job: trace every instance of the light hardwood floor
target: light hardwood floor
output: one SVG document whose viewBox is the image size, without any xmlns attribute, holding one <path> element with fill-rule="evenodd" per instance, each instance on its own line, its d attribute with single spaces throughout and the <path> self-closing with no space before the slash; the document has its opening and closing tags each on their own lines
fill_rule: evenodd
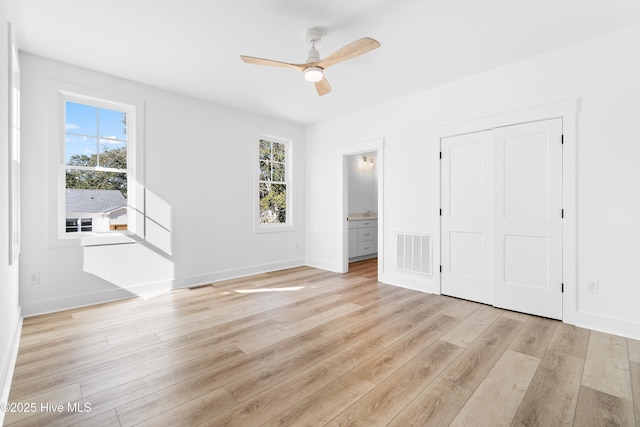
<svg viewBox="0 0 640 427">
<path fill-rule="evenodd" d="M 350 274 L 342 275 L 305 267 L 170 292 L 147 300 L 138 298 L 25 319 L 9 402 L 35 404 L 36 413 L 6 413 L 5 424 L 12 426 L 197 426 L 355 425 L 370 426 L 489 426 L 634 425 L 640 422 L 640 342 L 578 328 L 547 319 L 512 312 L 449 297 L 430 295 L 377 283 L 375 260 L 352 264 Z"/>
</svg>

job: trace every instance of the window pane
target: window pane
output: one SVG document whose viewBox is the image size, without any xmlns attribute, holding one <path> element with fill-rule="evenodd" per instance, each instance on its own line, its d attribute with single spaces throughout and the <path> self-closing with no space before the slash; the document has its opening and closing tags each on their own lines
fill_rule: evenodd
<svg viewBox="0 0 640 427">
<path fill-rule="evenodd" d="M 107 141 L 100 139 L 100 145 L 99 166 L 126 170 L 127 166 L 127 154 L 126 143 L 118 143 L 114 141 Z"/>
<path fill-rule="evenodd" d="M 66 229 L 65 227 L 66 232 L 77 232 L 78 230 L 78 223 L 77 219 L 75 219 L 67 218 L 66 221 Z"/>
<path fill-rule="evenodd" d="M 101 232 L 119 229 L 126 229 L 127 219 L 127 202 L 126 197 L 127 177 L 126 173 L 121 173 L 75 170 L 67 169 L 66 174 L 65 209 L 67 220 L 67 231 Z M 75 219 L 75 230 L 71 230 L 70 218 L 77 218 L 82 217 L 80 224 L 80 230 L 78 230 L 78 221 Z"/>
<path fill-rule="evenodd" d="M 273 181 L 282 182 L 286 181 L 285 180 L 285 164 L 281 163 L 272 163 L 273 173 Z"/>
<path fill-rule="evenodd" d="M 97 136 L 96 118 L 97 116 L 97 108 L 92 106 L 67 101 L 65 104 L 65 131 L 67 132 L 91 136 Z"/>
<path fill-rule="evenodd" d="M 99 136 L 103 138 L 126 140 L 126 116 L 124 112 L 101 108 L 98 110 L 99 118 Z"/>
<path fill-rule="evenodd" d="M 286 185 L 282 184 L 260 183 L 259 188 L 260 222 L 261 224 L 276 223 L 286 223 Z"/>
<path fill-rule="evenodd" d="M 259 159 L 262 160 L 271 160 L 271 145 L 270 141 L 260 140 L 259 151 Z"/>
<path fill-rule="evenodd" d="M 97 139 L 88 137 L 72 135 L 65 135 L 65 154 L 66 164 L 78 166 L 96 166 L 96 161 Z"/>
<path fill-rule="evenodd" d="M 259 180 L 264 181 L 271 181 L 271 162 L 267 162 L 261 161 L 260 164 L 260 169 Z"/>
<path fill-rule="evenodd" d="M 92 231 L 92 219 L 90 218 L 82 218 L 81 221 L 81 231 L 83 232 Z"/>
<path fill-rule="evenodd" d="M 278 143 L 274 142 L 272 151 L 273 155 L 273 161 L 282 162 L 286 161 L 285 160 L 285 145 L 281 143 Z"/>
</svg>

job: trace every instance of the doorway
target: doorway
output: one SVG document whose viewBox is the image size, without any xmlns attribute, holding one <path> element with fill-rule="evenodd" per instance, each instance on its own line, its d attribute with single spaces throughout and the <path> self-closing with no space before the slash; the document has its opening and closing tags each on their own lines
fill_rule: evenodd
<svg viewBox="0 0 640 427">
<path fill-rule="evenodd" d="M 383 246 L 383 139 L 378 139 L 351 145 L 345 147 L 342 154 L 343 170 L 343 206 L 342 210 L 343 238 L 343 272 L 348 272 L 350 263 L 364 260 L 377 258 Z M 378 277 L 382 276 L 383 263 L 378 262 Z"/>
<path fill-rule="evenodd" d="M 443 294 L 481 302 L 503 308 L 562 320 L 563 267 L 562 262 L 563 236 L 563 221 L 562 118 L 548 120 L 501 127 L 489 130 L 445 138 L 441 139 L 441 266 L 441 290 Z"/>
</svg>

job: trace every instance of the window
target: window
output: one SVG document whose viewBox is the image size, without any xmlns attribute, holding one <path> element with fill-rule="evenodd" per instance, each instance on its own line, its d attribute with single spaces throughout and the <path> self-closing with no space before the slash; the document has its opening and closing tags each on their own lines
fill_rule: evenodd
<svg viewBox="0 0 640 427">
<path fill-rule="evenodd" d="M 278 138 L 264 136 L 259 138 L 259 146 L 258 165 L 259 169 L 258 186 L 258 229 L 263 231 L 279 229 L 283 226 L 291 227 L 290 190 L 290 153 L 290 141 Z"/>
<path fill-rule="evenodd" d="M 120 223 L 126 220 L 128 170 L 127 165 L 127 112 L 116 107 L 111 108 L 67 99 L 64 104 L 65 174 L 65 217 L 88 216 L 97 218 L 96 227 L 84 225 L 86 218 L 82 218 L 82 225 L 78 227 L 69 227 L 67 218 L 65 228 L 67 232 L 105 232 L 112 231 L 110 213 L 121 208 L 123 218 L 118 218 Z"/>
<path fill-rule="evenodd" d="M 67 233 L 72 232 L 85 232 L 92 231 L 92 218 L 67 218 L 66 221 L 65 228 Z"/>
<path fill-rule="evenodd" d="M 54 113 L 48 122 L 49 138 L 57 143 L 57 149 L 48 150 L 49 163 L 47 184 L 48 212 L 47 217 L 48 243 L 55 246 L 95 245 L 133 242 L 132 235 L 144 238 L 144 202 L 142 125 L 143 105 L 141 101 L 88 88 L 83 88 L 53 80 L 50 84 L 49 106 Z"/>
</svg>

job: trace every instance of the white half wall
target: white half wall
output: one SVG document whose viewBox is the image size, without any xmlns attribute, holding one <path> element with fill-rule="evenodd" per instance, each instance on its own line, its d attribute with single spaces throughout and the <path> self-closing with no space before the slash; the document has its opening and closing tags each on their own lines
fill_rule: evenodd
<svg viewBox="0 0 640 427">
<path fill-rule="evenodd" d="M 22 135 L 23 247 L 20 278 L 39 272 L 40 283 L 32 285 L 22 279 L 21 292 L 25 316 L 111 300 L 148 292 L 154 292 L 304 264 L 304 161 L 305 157 L 304 130 L 299 126 L 226 108 L 152 87 L 23 53 L 22 59 Z M 171 222 L 170 255 L 152 246 L 140 243 L 92 247 L 54 247 L 47 242 L 46 217 L 51 211 L 47 201 L 47 194 L 54 184 L 47 181 L 45 171 L 56 166 L 47 163 L 47 146 L 54 143 L 47 133 L 47 117 L 57 112 L 47 110 L 47 84 L 52 80 L 138 99 L 144 103 L 145 144 L 144 181 L 149 210 L 161 205 Z M 258 133 L 266 133 L 292 139 L 293 173 L 292 191 L 294 227 L 291 231 L 255 234 L 253 226 L 255 200 L 257 196 L 255 155 Z"/>
<path fill-rule="evenodd" d="M 309 126 L 306 131 L 306 211 L 307 215 L 306 256 L 326 265 L 338 265 L 341 245 L 341 146 L 376 137 L 385 137 L 384 224 L 379 223 L 386 242 L 378 261 L 383 263 L 381 281 L 433 293 L 440 292 L 435 277 L 396 271 L 394 236 L 397 231 L 435 234 L 439 203 L 437 145 L 440 127 L 578 98 L 576 133 L 577 195 L 577 276 L 575 286 L 576 313 L 566 313 L 577 325 L 640 339 L 640 288 L 637 284 L 640 278 L 636 265 L 640 255 L 640 199 L 637 195 L 640 178 L 640 121 L 640 55 L 640 25 L 581 43 L 385 103 Z M 593 280 L 599 282 L 599 294 L 586 293 L 586 283 Z"/>
</svg>

